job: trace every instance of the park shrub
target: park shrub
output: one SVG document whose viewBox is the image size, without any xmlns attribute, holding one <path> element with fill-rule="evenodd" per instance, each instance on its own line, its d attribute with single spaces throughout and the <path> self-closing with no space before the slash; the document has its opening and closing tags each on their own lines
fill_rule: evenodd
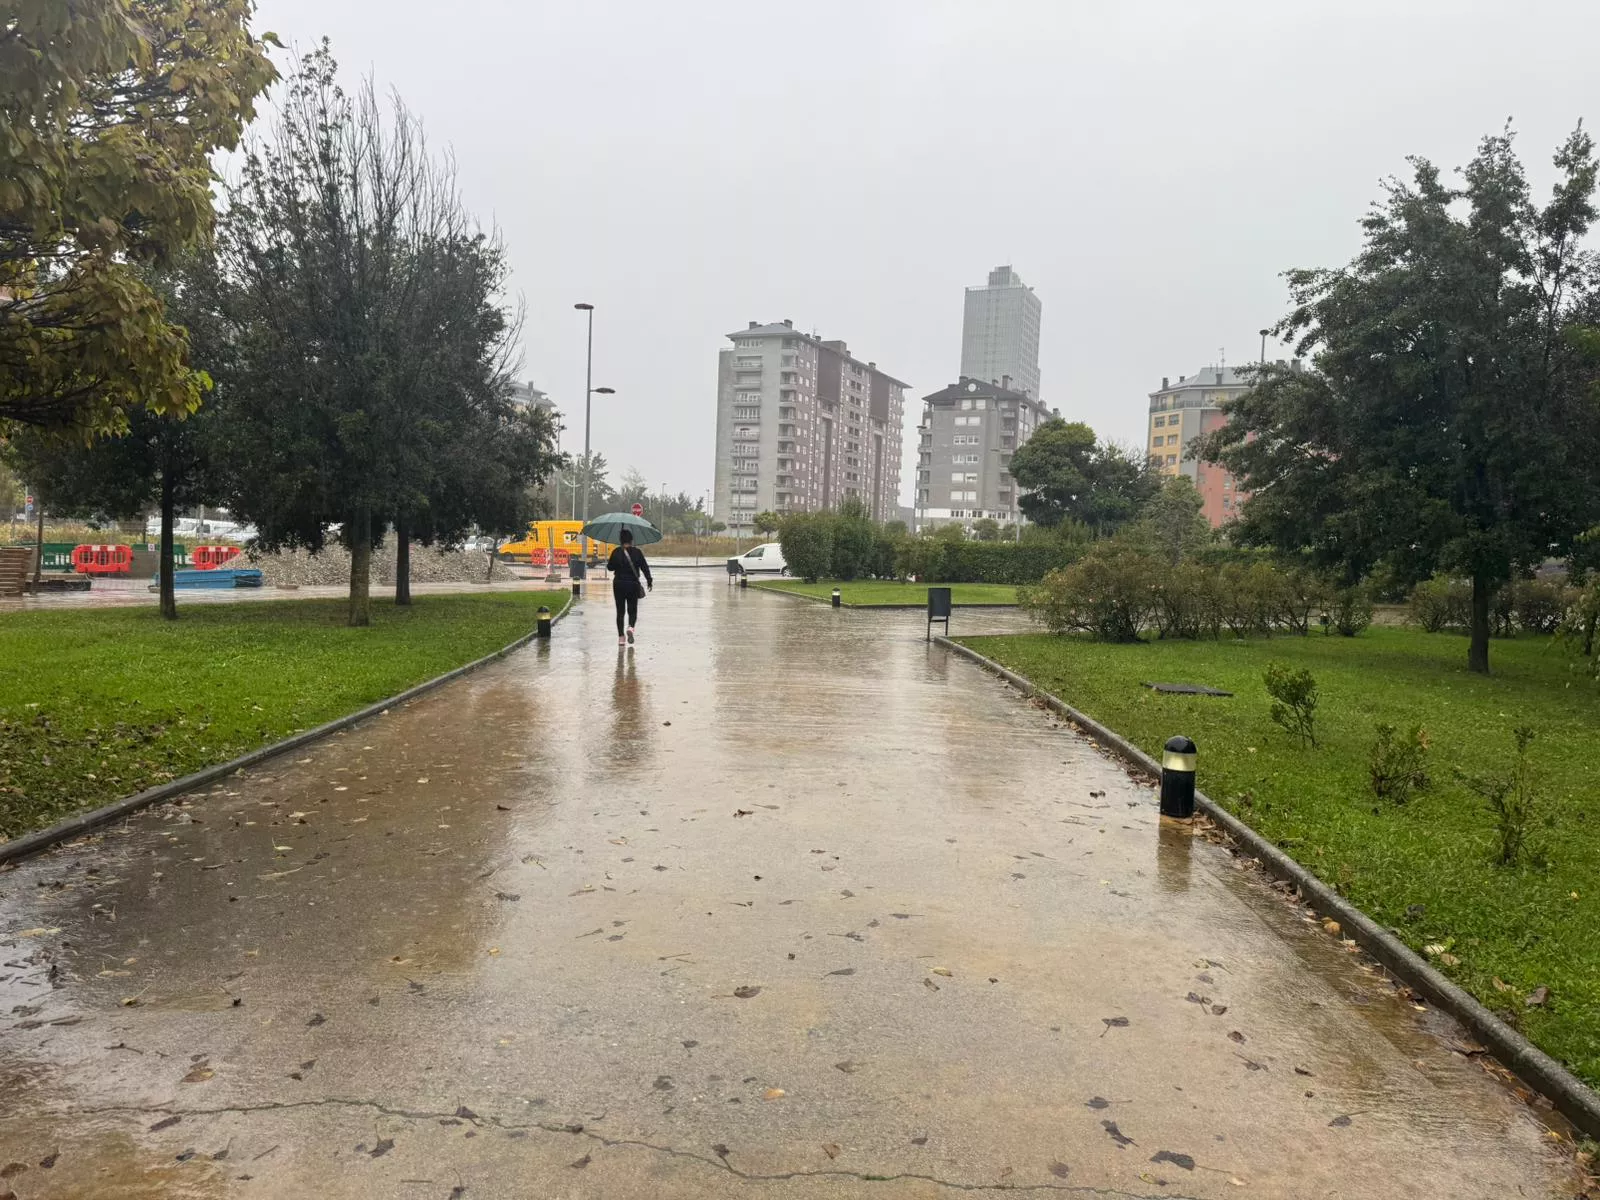
<svg viewBox="0 0 1600 1200">
<path fill-rule="evenodd" d="M 1315 716 L 1320 697 L 1315 678 L 1307 668 L 1294 669 L 1275 661 L 1268 664 L 1263 677 L 1267 692 L 1273 699 L 1270 714 L 1272 720 L 1304 744 L 1316 749 Z"/>
<path fill-rule="evenodd" d="M 1597 635 L 1600 631 L 1600 579 L 1594 579 L 1580 591 L 1576 591 L 1572 602 L 1567 609 L 1558 633 L 1559 640 L 1572 651 L 1585 659 L 1588 670 L 1600 677 L 1600 654 L 1596 653 Z"/>
<path fill-rule="evenodd" d="M 1329 590 L 1324 580 L 1309 570 L 1299 567 L 1277 572 L 1280 584 L 1276 595 L 1277 609 L 1277 623 L 1296 635 L 1305 636 L 1309 634 L 1314 614 L 1320 613 L 1329 599 Z"/>
<path fill-rule="evenodd" d="M 1279 573 L 1267 562 L 1231 561 L 1222 566 L 1219 574 L 1218 591 L 1222 622 L 1237 637 L 1270 635 L 1278 606 L 1278 595 L 1281 585 Z"/>
<path fill-rule="evenodd" d="M 1104 642 L 1136 642 L 1155 610 L 1155 572 L 1151 559 L 1135 550 L 1105 541 L 1072 566 L 1052 570 L 1035 586 L 1026 587 L 1018 594 L 1021 605 L 1054 633 L 1085 632 Z"/>
<path fill-rule="evenodd" d="M 1560 629 L 1568 611 L 1577 599 L 1575 590 L 1565 584 L 1552 580 L 1532 579 L 1519 581 L 1506 590 L 1512 593 L 1516 623 L 1525 631 L 1543 634 L 1554 634 Z"/>
<path fill-rule="evenodd" d="M 1341 636 L 1354 637 L 1366 630 L 1372 623 L 1374 610 L 1371 592 L 1364 584 L 1334 589 L 1329 602 L 1330 629 Z"/>
<path fill-rule="evenodd" d="M 780 544 L 789 573 L 808 581 L 830 577 L 833 555 L 833 519 L 830 513 L 801 513 L 787 516 L 780 526 Z"/>
<path fill-rule="evenodd" d="M 1374 795 L 1381 799 L 1387 799 L 1398 805 L 1405 804 L 1414 791 L 1427 789 L 1430 779 L 1425 770 L 1425 760 L 1429 747 L 1428 735 L 1421 725 L 1414 726 L 1407 734 L 1399 735 L 1395 726 L 1379 722 L 1376 726 L 1376 739 L 1369 755 L 1369 781 Z"/>
<path fill-rule="evenodd" d="M 1409 600 L 1409 619 L 1427 632 L 1436 633 L 1449 629 L 1465 629 L 1470 621 L 1471 587 L 1466 581 L 1437 575 L 1416 585 L 1412 590 Z"/>
<path fill-rule="evenodd" d="M 1520 726 L 1514 730 L 1515 751 L 1511 764 L 1504 774 L 1476 775 L 1457 771 L 1461 781 L 1483 799 L 1493 822 L 1497 841 L 1497 864 L 1503 866 L 1516 866 L 1526 848 L 1527 833 L 1533 822 L 1538 802 L 1536 774 L 1528 752 L 1535 735 L 1531 727 Z"/>
<path fill-rule="evenodd" d="M 845 501 L 835 513 L 817 515 L 831 525 L 831 557 L 828 572 L 830 577 L 846 581 L 874 574 L 877 563 L 877 533 L 861 502 L 852 498 Z"/>
<path fill-rule="evenodd" d="M 1156 571 L 1154 586 L 1154 618 L 1159 637 L 1195 640 L 1205 637 L 1220 637 L 1224 607 L 1221 592 L 1221 573 L 1192 562 L 1185 562 Z"/>
<path fill-rule="evenodd" d="M 1083 555 L 1079 543 L 1063 541 L 986 542 L 958 541 L 925 537 L 909 539 L 901 545 L 896 569 L 900 576 L 911 576 L 928 583 L 980 583 L 1019 586 L 1037 583 L 1050 571 L 1071 565 Z"/>
</svg>

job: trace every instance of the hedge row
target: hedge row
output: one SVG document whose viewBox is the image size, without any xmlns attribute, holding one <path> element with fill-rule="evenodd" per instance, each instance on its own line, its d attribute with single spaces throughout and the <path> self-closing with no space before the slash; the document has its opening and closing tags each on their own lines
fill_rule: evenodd
<svg viewBox="0 0 1600 1200">
<path fill-rule="evenodd" d="M 894 579 L 914 578 L 927 583 L 985 583 L 1017 586 L 1037 583 L 1047 572 L 1070 565 L 1083 555 L 1081 544 L 1046 539 L 1015 544 L 894 536 L 859 515 L 826 512 L 794 515 L 784 521 L 779 537 L 790 574 L 809 580 L 873 578 Z"/>
</svg>

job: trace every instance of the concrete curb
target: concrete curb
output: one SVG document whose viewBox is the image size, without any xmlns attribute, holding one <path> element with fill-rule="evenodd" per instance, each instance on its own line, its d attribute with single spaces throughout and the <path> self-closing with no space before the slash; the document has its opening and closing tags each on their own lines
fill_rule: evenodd
<svg viewBox="0 0 1600 1200">
<path fill-rule="evenodd" d="M 1201 793 L 1196 793 L 1197 806 L 1275 877 L 1295 884 L 1305 904 L 1339 922 L 1345 935 L 1354 939 L 1366 953 L 1444 1012 L 1456 1018 L 1507 1067 L 1551 1101 L 1557 1109 L 1585 1134 L 1600 1139 L 1600 1096 L 1394 936 L 1259 833 Z M 940 635 L 933 643 L 969 659 L 1007 681 L 1025 695 L 1036 698 L 1081 729 L 1091 739 L 1145 773 L 1159 777 L 1160 764 L 1122 736 L 1014 672 L 966 646 Z"/>
<path fill-rule="evenodd" d="M 17 861 L 154 804 L 191 791 L 282 754 L 313 743 L 435 689 L 502 658 L 537 639 L 537 628 L 503 647 L 469 663 L 352 713 L 224 762 L 71 817 L 56 824 L 0 844 L 0 865 Z M 553 615 L 552 624 L 562 619 L 572 609 L 570 595 Z"/>
</svg>

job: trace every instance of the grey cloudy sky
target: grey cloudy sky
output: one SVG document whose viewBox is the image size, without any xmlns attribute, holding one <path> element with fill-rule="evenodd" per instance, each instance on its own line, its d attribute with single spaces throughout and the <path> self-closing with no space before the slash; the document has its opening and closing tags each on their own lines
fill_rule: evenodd
<svg viewBox="0 0 1600 1200">
<path fill-rule="evenodd" d="M 745 321 L 791 318 L 911 383 L 916 397 L 953 380 L 959 365 L 962 289 L 1009 261 L 1042 298 L 1042 398 L 1110 438 L 1142 440 L 1147 391 L 1226 354 L 1235 363 L 1258 355 L 1258 330 L 1284 313 L 1283 268 L 1344 262 L 1357 245 L 1357 217 L 1409 153 L 1454 166 L 1509 116 L 1541 191 L 1551 150 L 1579 117 L 1596 116 L 1600 6 L 1589 0 L 1484 3 L 1471 0 L 1389 0 L 1385 3 L 1077 2 L 1070 0 L 673 0 L 260 0 L 258 25 L 305 47 L 326 33 L 350 75 L 370 71 L 424 117 L 431 139 L 454 148 L 467 203 L 502 229 L 527 313 L 523 376 L 551 393 L 568 416 L 567 448 L 582 448 L 583 328 L 573 301 L 595 303 L 595 381 L 619 392 L 596 400 L 595 443 L 617 470 L 636 465 L 656 485 L 709 494 L 712 480 L 716 352 Z"/>
</svg>

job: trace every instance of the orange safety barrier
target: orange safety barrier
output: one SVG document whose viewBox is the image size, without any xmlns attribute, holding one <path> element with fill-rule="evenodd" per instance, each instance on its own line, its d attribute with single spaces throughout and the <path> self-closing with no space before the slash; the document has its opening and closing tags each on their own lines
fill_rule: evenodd
<svg viewBox="0 0 1600 1200">
<path fill-rule="evenodd" d="M 81 574 L 96 575 L 127 574 L 130 570 L 133 558 L 131 547 L 124 545 L 86 545 L 76 545 L 71 554 L 71 561 L 74 571 Z"/>
<path fill-rule="evenodd" d="M 239 546 L 198 546 L 191 553 L 191 561 L 195 569 L 208 570 L 219 568 L 239 555 L 241 551 Z"/>
<path fill-rule="evenodd" d="M 547 565 L 548 559 L 548 551 L 543 547 L 534 547 L 530 553 L 530 564 L 536 566 L 542 566 Z"/>
</svg>

